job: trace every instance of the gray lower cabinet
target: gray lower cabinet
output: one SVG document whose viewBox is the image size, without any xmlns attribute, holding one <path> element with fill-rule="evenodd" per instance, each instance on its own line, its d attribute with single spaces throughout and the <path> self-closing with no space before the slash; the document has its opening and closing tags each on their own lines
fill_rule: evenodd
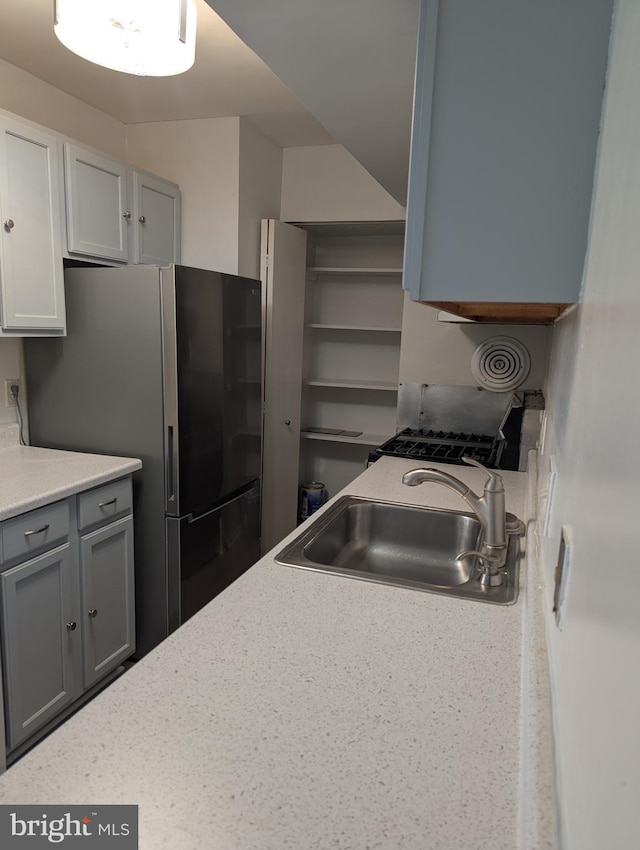
<svg viewBox="0 0 640 850">
<path fill-rule="evenodd" d="M 91 687 L 108 672 L 132 654 L 135 647 L 134 621 L 133 518 L 129 516 L 80 538 L 80 566 L 83 630 L 83 681 L 85 689 Z"/>
<path fill-rule="evenodd" d="M 0 623 L 7 748 L 9 755 L 41 730 L 45 731 L 86 697 L 135 650 L 133 529 L 131 481 L 128 476 L 0 523 Z"/>
<path fill-rule="evenodd" d="M 76 663 L 82 635 L 77 623 L 77 595 L 74 591 L 75 571 L 68 542 L 62 546 L 8 570 L 0 575 L 2 594 L 2 628 L 3 636 L 7 737 L 8 751 L 12 750 L 74 701 L 82 691 Z"/>
</svg>

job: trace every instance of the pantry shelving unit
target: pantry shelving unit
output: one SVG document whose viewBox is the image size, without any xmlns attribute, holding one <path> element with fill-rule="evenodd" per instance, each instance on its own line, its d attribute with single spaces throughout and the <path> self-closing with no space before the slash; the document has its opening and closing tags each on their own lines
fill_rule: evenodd
<svg viewBox="0 0 640 850">
<path fill-rule="evenodd" d="M 300 444 L 300 481 L 322 480 L 330 497 L 345 486 L 364 469 L 370 452 L 395 433 L 403 297 L 402 276 L 403 226 L 395 221 L 387 226 L 380 224 L 323 228 L 322 224 L 308 227 L 309 262 L 307 267 Z"/>
</svg>

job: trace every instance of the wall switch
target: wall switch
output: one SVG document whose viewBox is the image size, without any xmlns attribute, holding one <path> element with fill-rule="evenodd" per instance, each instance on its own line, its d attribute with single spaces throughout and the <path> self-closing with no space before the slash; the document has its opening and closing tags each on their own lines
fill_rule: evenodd
<svg viewBox="0 0 640 850">
<path fill-rule="evenodd" d="M 552 514 L 557 476 L 557 465 L 555 455 L 551 455 L 549 465 L 549 471 L 547 491 L 547 495 L 546 510 L 543 525 L 543 538 L 549 537 L 549 528 Z"/>
<path fill-rule="evenodd" d="M 540 454 L 544 455 L 547 424 L 547 414 L 546 410 L 541 412 L 540 417 L 540 431 L 538 443 L 538 449 Z"/>
<path fill-rule="evenodd" d="M 14 379 L 4 379 L 5 395 L 5 407 L 16 407 L 16 401 L 14 397 L 11 392 L 11 387 L 15 385 L 20 386 L 20 382 L 18 378 Z"/>
<path fill-rule="evenodd" d="M 568 528 L 563 526 L 561 532 L 561 536 L 557 562 L 554 577 L 554 589 L 553 610 L 558 628 L 562 629 L 563 625 L 567 590 L 572 549 L 570 543 L 570 538 Z"/>
</svg>

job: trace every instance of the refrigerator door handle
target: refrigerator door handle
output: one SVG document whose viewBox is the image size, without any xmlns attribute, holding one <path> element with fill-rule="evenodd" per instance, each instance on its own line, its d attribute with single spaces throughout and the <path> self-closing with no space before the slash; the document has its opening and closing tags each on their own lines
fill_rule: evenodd
<svg viewBox="0 0 640 850">
<path fill-rule="evenodd" d="M 196 522 L 209 516 L 217 512 L 231 504 L 239 500 L 246 498 L 247 494 L 254 490 L 256 486 L 255 482 L 253 482 L 245 487 L 239 494 L 208 511 L 204 513 L 196 515 L 190 514 L 186 517 L 189 524 Z"/>
<path fill-rule="evenodd" d="M 172 505 L 175 501 L 175 483 L 177 475 L 176 462 L 174 443 L 174 428 L 170 424 L 167 428 L 167 468 L 166 472 L 167 488 L 167 504 Z"/>
</svg>

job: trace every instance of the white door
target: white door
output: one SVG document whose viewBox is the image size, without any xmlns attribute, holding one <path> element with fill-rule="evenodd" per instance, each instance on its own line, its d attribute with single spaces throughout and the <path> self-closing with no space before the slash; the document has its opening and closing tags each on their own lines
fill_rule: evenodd
<svg viewBox="0 0 640 850">
<path fill-rule="evenodd" d="M 0 140 L 0 209 L 1 216 L 0 247 L 2 295 L 2 327 L 7 330 L 34 329 L 65 329 L 65 316 L 63 270 L 59 221 L 58 152 L 56 136 L 19 124 L 7 123 L 2 129 Z"/>
<path fill-rule="evenodd" d="M 69 252 L 122 261 L 129 261 L 129 228 L 132 218 L 127 181 L 127 165 L 105 156 L 99 155 L 72 144 L 65 143 L 65 169 L 67 212 L 67 243 Z"/>
<path fill-rule="evenodd" d="M 163 264 L 180 262 L 180 189 L 175 185 L 135 170 L 133 174 L 134 214 L 134 241 L 133 262 L 139 264 Z"/>
<path fill-rule="evenodd" d="M 262 221 L 262 243 L 261 274 L 265 296 L 265 405 L 263 443 L 262 521 L 262 548 L 265 553 L 296 527 L 300 438 L 301 393 L 306 263 L 306 231 L 272 219 Z"/>
</svg>

